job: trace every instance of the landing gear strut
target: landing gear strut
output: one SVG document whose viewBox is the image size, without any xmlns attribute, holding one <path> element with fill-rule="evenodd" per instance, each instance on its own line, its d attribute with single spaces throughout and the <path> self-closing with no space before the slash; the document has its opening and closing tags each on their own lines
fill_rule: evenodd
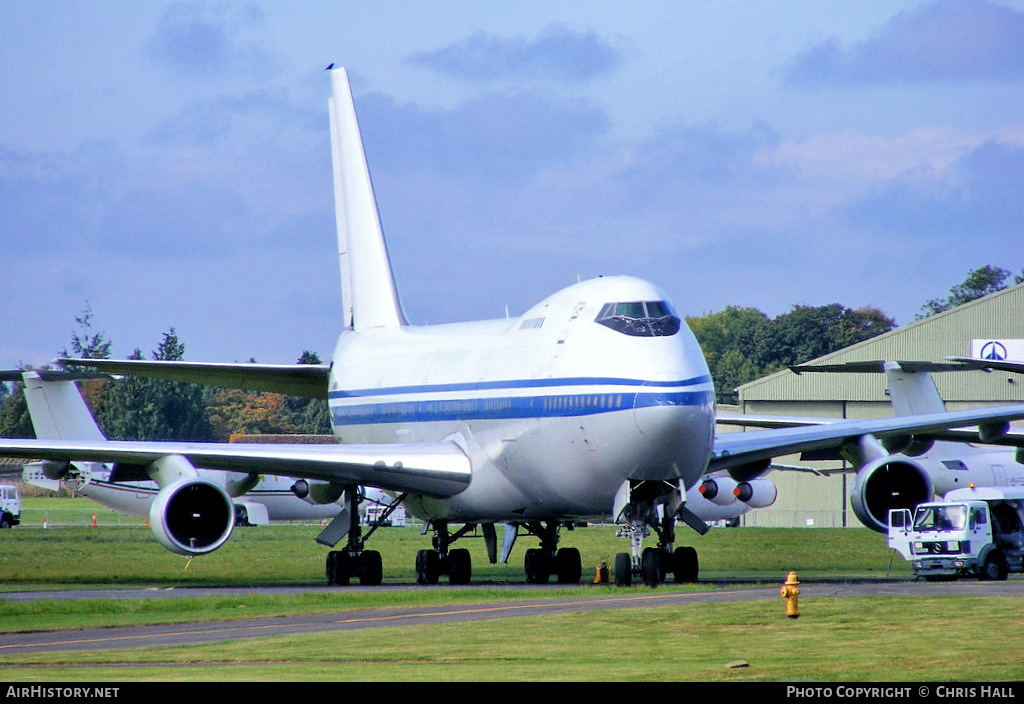
<svg viewBox="0 0 1024 704">
<path fill-rule="evenodd" d="M 346 546 L 342 549 L 328 552 L 325 563 L 325 576 L 327 585 L 348 586 L 354 577 L 363 585 L 374 586 L 382 583 L 382 563 L 379 551 L 365 549 L 365 542 L 380 524 L 384 522 L 405 498 L 405 493 L 389 504 L 375 525 L 364 536 L 359 521 L 358 505 L 364 500 L 358 486 L 346 486 L 344 491 L 345 503 L 344 507 L 338 515 L 318 536 L 316 541 L 333 547 L 343 538 L 347 536 Z"/>
<path fill-rule="evenodd" d="M 631 552 L 616 554 L 613 570 L 615 583 L 621 586 L 633 585 L 634 576 L 638 576 L 645 585 L 653 587 L 666 581 L 667 575 L 671 573 L 676 583 L 697 582 L 699 573 L 698 556 L 693 547 L 675 547 L 675 523 L 678 516 L 700 532 L 708 530 L 701 520 L 687 510 L 680 500 L 678 486 L 664 483 L 640 482 L 630 487 L 630 498 L 620 514 L 626 525 L 618 532 L 618 536 L 627 537 L 631 540 Z M 642 542 L 652 529 L 659 537 L 658 546 L 643 548 Z M 660 504 L 662 509 L 660 518 L 657 509 Z"/>
</svg>

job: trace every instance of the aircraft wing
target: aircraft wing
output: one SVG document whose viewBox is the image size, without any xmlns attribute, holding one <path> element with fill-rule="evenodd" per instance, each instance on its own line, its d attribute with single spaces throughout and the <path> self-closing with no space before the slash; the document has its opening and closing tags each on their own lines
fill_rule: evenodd
<svg viewBox="0 0 1024 704">
<path fill-rule="evenodd" d="M 813 419 L 815 423 L 777 429 L 722 434 L 716 438 L 708 471 L 761 464 L 766 467 L 773 457 L 797 453 L 841 448 L 845 445 L 859 443 L 862 437 L 871 436 L 878 438 L 915 436 L 936 437 L 950 430 L 977 426 L 976 435 L 981 442 L 994 443 L 1007 434 L 1010 421 L 1024 418 L 1024 404 L 951 412 L 868 420 L 841 420 Z"/>
<path fill-rule="evenodd" d="M 463 491 L 471 480 L 471 464 L 468 457 L 455 442 L 445 441 L 433 443 L 373 445 L 322 445 L 164 442 L 148 441 L 26 440 L 0 438 L 0 456 L 61 462 L 80 461 L 107 462 L 131 466 L 147 466 L 167 456 L 183 456 L 195 466 L 210 469 L 277 475 L 347 484 L 358 484 L 396 491 L 418 493 L 435 497 L 448 497 Z"/>
<path fill-rule="evenodd" d="M 293 364 L 289 365 L 246 363 L 209 363 L 178 361 L 140 360 L 78 359 L 61 358 L 56 361 L 65 366 L 91 369 L 109 374 L 119 374 L 161 379 L 171 381 L 204 384 L 217 387 L 264 391 L 311 398 L 327 398 L 330 366 L 321 364 Z"/>
<path fill-rule="evenodd" d="M 716 418 L 716 423 L 723 425 L 745 427 L 778 429 L 830 425 L 842 422 L 844 419 L 820 417 L 797 417 L 747 414 L 719 414 Z M 914 433 L 920 438 L 926 437 L 935 440 L 1017 447 L 1024 447 L 1024 431 L 1011 430 L 997 437 L 985 436 L 978 429 L 960 428 L 947 428 Z"/>
<path fill-rule="evenodd" d="M 946 359 L 952 362 L 969 366 L 973 368 L 979 368 L 991 371 L 992 370 L 1024 374 L 1024 362 L 1019 361 L 1001 360 L 993 360 L 965 357 L 947 357 Z"/>
</svg>

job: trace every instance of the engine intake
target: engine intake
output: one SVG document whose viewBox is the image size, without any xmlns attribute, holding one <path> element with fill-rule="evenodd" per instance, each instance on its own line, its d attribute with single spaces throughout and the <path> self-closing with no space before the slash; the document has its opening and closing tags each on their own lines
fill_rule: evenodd
<svg viewBox="0 0 1024 704">
<path fill-rule="evenodd" d="M 193 556 L 210 553 L 223 545 L 231 535 L 235 522 L 235 510 L 231 499 L 223 488 L 206 480 L 195 478 L 183 478 L 161 489 L 151 504 L 149 514 L 151 529 L 158 542 L 167 549 L 178 554 Z"/>
<path fill-rule="evenodd" d="M 720 506 L 727 506 L 736 501 L 736 497 L 735 490 L 737 486 L 737 482 L 731 478 L 722 476 L 705 479 L 699 486 L 699 491 L 703 498 L 711 502 Z"/>
<path fill-rule="evenodd" d="M 888 514 L 890 509 L 907 509 L 913 512 L 917 505 L 933 499 L 934 487 L 930 475 L 918 464 L 908 459 L 889 456 L 867 463 L 857 472 L 851 492 L 851 504 L 855 515 L 865 526 L 882 533 L 888 532 Z"/>
</svg>

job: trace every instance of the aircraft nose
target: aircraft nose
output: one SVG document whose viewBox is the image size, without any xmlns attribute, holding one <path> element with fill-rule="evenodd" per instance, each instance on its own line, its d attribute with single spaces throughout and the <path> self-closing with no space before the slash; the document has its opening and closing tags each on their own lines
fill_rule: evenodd
<svg viewBox="0 0 1024 704">
<path fill-rule="evenodd" d="M 680 399 L 676 383 L 680 379 L 680 375 L 669 370 L 652 375 L 643 385 L 634 398 L 634 420 L 641 434 L 646 438 L 653 441 L 661 441 L 666 437 L 666 433 L 673 434 L 679 432 L 678 421 L 680 406 Z"/>
<path fill-rule="evenodd" d="M 713 406 L 702 400 L 706 395 L 694 389 L 689 389 L 679 380 L 687 378 L 677 372 L 664 372 L 652 376 L 635 395 L 633 414 L 635 424 L 644 440 L 643 461 L 648 478 L 683 478 L 688 486 L 697 481 L 705 466 L 710 452 L 713 435 Z"/>
</svg>

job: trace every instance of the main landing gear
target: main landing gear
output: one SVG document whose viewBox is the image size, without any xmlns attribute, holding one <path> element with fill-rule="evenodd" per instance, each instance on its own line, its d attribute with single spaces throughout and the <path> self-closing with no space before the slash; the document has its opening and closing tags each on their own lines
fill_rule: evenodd
<svg viewBox="0 0 1024 704">
<path fill-rule="evenodd" d="M 358 505 L 364 500 L 358 486 L 346 486 L 344 493 L 345 502 L 342 510 L 335 518 L 316 538 L 317 542 L 333 547 L 343 538 L 347 537 L 346 547 L 328 552 L 325 564 L 325 576 L 327 585 L 348 586 L 353 578 L 358 579 L 361 585 L 374 586 L 382 583 L 382 563 L 379 551 L 365 549 L 365 542 L 380 524 L 384 522 L 405 498 L 405 494 L 401 495 L 385 508 L 378 521 L 364 536 L 359 521 Z"/>
<path fill-rule="evenodd" d="M 626 525 L 618 532 L 618 536 L 631 538 L 631 553 L 617 553 L 613 566 L 614 582 L 620 586 L 631 586 L 637 576 L 644 585 L 654 587 L 665 582 L 668 575 L 672 574 L 676 583 L 697 582 L 699 573 L 698 556 L 693 547 L 675 547 L 675 524 L 677 516 L 703 535 L 708 529 L 704 522 L 688 511 L 680 500 L 678 487 L 658 482 L 639 482 L 631 486 L 630 498 L 620 514 Z M 654 529 L 659 539 L 657 547 L 643 548 L 642 541 Z M 659 505 L 662 509 L 659 517 Z"/>
<path fill-rule="evenodd" d="M 527 584 L 547 584 L 554 575 L 559 584 L 578 584 L 582 575 L 582 562 L 578 549 L 569 547 L 558 548 L 559 523 L 534 521 L 521 524 L 530 534 L 540 538 L 540 547 L 527 550 L 523 561 Z"/>
<path fill-rule="evenodd" d="M 451 584 L 458 585 L 467 584 L 471 581 L 472 569 L 470 553 L 467 549 L 460 548 L 450 549 L 451 542 L 476 529 L 476 524 L 467 524 L 453 534 L 449 532 L 447 521 L 432 521 L 425 524 L 424 532 L 432 526 L 435 532 L 432 549 L 418 550 L 416 557 L 416 584 L 437 584 L 442 575 L 447 575 Z"/>
</svg>

